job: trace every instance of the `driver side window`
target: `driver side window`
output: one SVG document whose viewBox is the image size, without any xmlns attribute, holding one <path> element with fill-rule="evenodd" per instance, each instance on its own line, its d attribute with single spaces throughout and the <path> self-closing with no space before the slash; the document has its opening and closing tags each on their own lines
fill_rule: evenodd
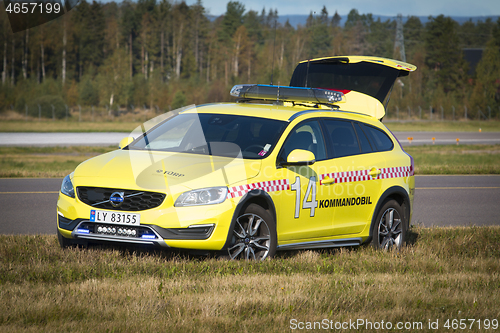
<svg viewBox="0 0 500 333">
<path fill-rule="evenodd" d="M 317 161 L 326 159 L 326 151 L 323 137 L 319 123 L 315 120 L 299 124 L 296 128 L 291 131 L 281 151 L 280 160 L 286 161 L 287 157 L 293 150 L 298 149 L 306 150 L 310 151 L 314 154 Z"/>
</svg>

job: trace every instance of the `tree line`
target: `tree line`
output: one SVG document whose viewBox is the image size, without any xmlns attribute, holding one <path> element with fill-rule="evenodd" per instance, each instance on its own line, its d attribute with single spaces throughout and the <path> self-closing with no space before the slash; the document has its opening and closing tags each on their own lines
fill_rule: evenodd
<svg viewBox="0 0 500 333">
<path fill-rule="evenodd" d="M 146 0 L 102 3 L 82 1 L 78 6 L 54 21 L 16 34 L 12 33 L 5 10 L 0 13 L 0 49 L 1 59 L 0 111 L 13 108 L 21 112 L 37 105 L 57 105 L 58 109 L 80 105 L 105 107 L 110 110 L 141 108 L 173 109 L 183 105 L 230 100 L 229 88 L 236 83 L 270 83 L 287 85 L 297 63 L 305 59 L 337 55 L 369 55 L 400 59 L 401 50 L 395 49 L 397 19 L 375 20 L 371 14 L 361 14 L 353 8 L 344 23 L 336 11 L 332 16 L 325 6 L 316 13 L 311 12 L 305 25 L 293 26 L 288 22 L 278 23 L 278 9 L 246 10 L 242 2 L 228 1 L 225 13 L 217 18 L 209 16 L 200 0 L 192 5 L 164 0 Z M 423 24 L 418 17 L 409 16 L 403 26 L 406 61 L 418 65 L 418 71 L 398 80 L 393 89 L 390 105 L 403 109 L 418 106 L 427 108 L 439 105 L 465 106 L 473 110 L 492 108 L 498 115 L 500 104 L 500 20 L 469 21 L 461 25 L 449 17 L 440 15 Z M 484 48 L 482 59 L 472 76 L 462 54 L 465 48 Z"/>
</svg>

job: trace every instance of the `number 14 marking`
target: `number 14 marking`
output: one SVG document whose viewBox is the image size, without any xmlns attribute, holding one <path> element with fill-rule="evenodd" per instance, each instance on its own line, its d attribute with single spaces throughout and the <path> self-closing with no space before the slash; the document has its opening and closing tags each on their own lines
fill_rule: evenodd
<svg viewBox="0 0 500 333">
<path fill-rule="evenodd" d="M 309 179 L 307 190 L 302 202 L 302 209 L 310 209 L 310 217 L 315 217 L 315 209 L 318 205 L 318 201 L 316 199 L 316 177 L 312 175 Z M 300 177 L 296 175 L 296 181 L 290 186 L 291 190 L 296 192 L 295 209 L 295 213 L 294 217 L 299 219 L 300 210 L 301 188 L 301 184 Z M 311 200 L 308 200 L 309 196 L 311 196 Z"/>
</svg>

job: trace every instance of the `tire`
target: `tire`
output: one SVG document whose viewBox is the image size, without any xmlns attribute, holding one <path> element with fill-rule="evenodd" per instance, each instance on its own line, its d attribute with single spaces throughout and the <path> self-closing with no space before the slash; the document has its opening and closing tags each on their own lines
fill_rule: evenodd
<svg viewBox="0 0 500 333">
<path fill-rule="evenodd" d="M 228 248 L 228 254 L 231 259 L 260 260 L 271 258 L 275 255 L 277 245 L 276 224 L 270 213 L 260 206 L 256 204 L 250 204 L 244 210 L 235 220 L 233 229 Z"/>
<path fill-rule="evenodd" d="M 395 249 L 399 250 L 405 245 L 407 234 L 407 224 L 402 208 L 396 200 L 391 199 L 384 203 L 378 213 L 373 227 L 372 236 L 372 246 L 377 249 L 390 250 Z"/>
<path fill-rule="evenodd" d="M 65 248 L 78 246 L 76 245 L 80 244 L 75 241 L 67 238 L 66 238 L 57 230 L 58 242 L 59 240 L 60 247 L 64 249 Z"/>
</svg>

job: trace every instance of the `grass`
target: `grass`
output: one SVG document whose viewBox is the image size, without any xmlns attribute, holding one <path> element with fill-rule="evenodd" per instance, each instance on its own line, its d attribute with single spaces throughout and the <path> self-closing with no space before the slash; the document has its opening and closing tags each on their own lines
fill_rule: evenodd
<svg viewBox="0 0 500 333">
<path fill-rule="evenodd" d="M 39 119 L 36 117 L 26 117 L 22 114 L 12 111 L 7 111 L 0 114 L 0 132 L 131 132 L 138 126 L 145 121 L 155 116 L 156 113 L 138 110 L 124 114 L 117 117 L 110 115 L 103 109 L 96 109 L 95 113 L 92 115 L 90 108 L 82 111 L 82 116 L 80 117 L 78 111 L 72 110 L 68 119 L 55 120 L 44 118 Z"/>
<path fill-rule="evenodd" d="M 93 147 L 75 146 L 72 147 L 0 147 L 0 177 L 27 177 L 60 178 L 72 172 L 78 164 L 94 156 L 116 149 L 116 147 Z"/>
<path fill-rule="evenodd" d="M 423 131 L 446 132 L 478 132 L 480 128 L 484 132 L 500 132 L 500 121 L 484 121 L 470 120 L 466 121 L 462 120 L 460 121 L 384 121 L 384 123 L 392 132 L 407 132 L 415 131 L 419 132 Z"/>
<path fill-rule="evenodd" d="M 428 331 L 428 320 L 439 320 L 441 332 L 446 319 L 500 319 L 500 245 L 500 227 L 421 228 L 413 227 L 410 235 L 411 245 L 399 252 L 380 252 L 368 247 L 315 251 L 279 252 L 277 258 L 260 263 L 221 260 L 209 257 L 192 257 L 176 252 L 135 251 L 114 247 L 91 247 L 87 249 L 60 249 L 54 235 L 20 236 L 0 236 L 0 332 L 105 332 L 235 332 L 290 332 L 290 321 L 320 321 L 324 319 L 342 322 L 359 319 L 389 322 L 423 322 L 423 331 Z M 470 332 L 481 331 L 475 325 Z"/>
<path fill-rule="evenodd" d="M 58 120 L 55 121 L 47 120 L 41 121 L 31 121 L 27 122 L 23 121 L 4 121 L 0 122 L 0 132 L 132 132 L 135 128 L 141 124 L 141 122 L 125 121 L 127 122 L 81 122 Z"/>
<path fill-rule="evenodd" d="M 117 149 L 113 147 L 91 147 L 76 146 L 72 147 L 0 147 L 0 177 L 63 177 L 73 171 L 78 164 L 91 157 Z M 442 146 L 434 145 L 426 146 L 406 146 L 405 150 L 412 155 L 415 161 L 415 171 L 417 175 L 434 174 L 500 174 L 500 145 L 448 145 Z"/>
<path fill-rule="evenodd" d="M 425 145 L 423 146 L 405 146 L 405 150 L 414 158 L 415 168 L 416 175 L 435 174 L 500 174 L 500 145 Z"/>
<path fill-rule="evenodd" d="M 145 112 L 138 110 L 116 117 L 108 116 L 105 111 L 96 112 L 93 119 L 90 112 L 87 109 L 79 122 L 79 116 L 77 111 L 73 110 L 68 120 L 55 120 L 43 118 L 39 121 L 38 118 L 28 117 L 27 119 L 21 114 L 10 111 L 0 114 L 0 132 L 131 132 L 143 122 L 161 113 Z M 403 121 L 387 120 L 383 123 L 392 131 L 446 131 L 469 132 L 476 132 L 480 129 L 485 132 L 500 132 L 500 121 L 496 120 L 486 121 L 470 120 L 466 121 L 462 120 L 458 121 Z"/>
</svg>

